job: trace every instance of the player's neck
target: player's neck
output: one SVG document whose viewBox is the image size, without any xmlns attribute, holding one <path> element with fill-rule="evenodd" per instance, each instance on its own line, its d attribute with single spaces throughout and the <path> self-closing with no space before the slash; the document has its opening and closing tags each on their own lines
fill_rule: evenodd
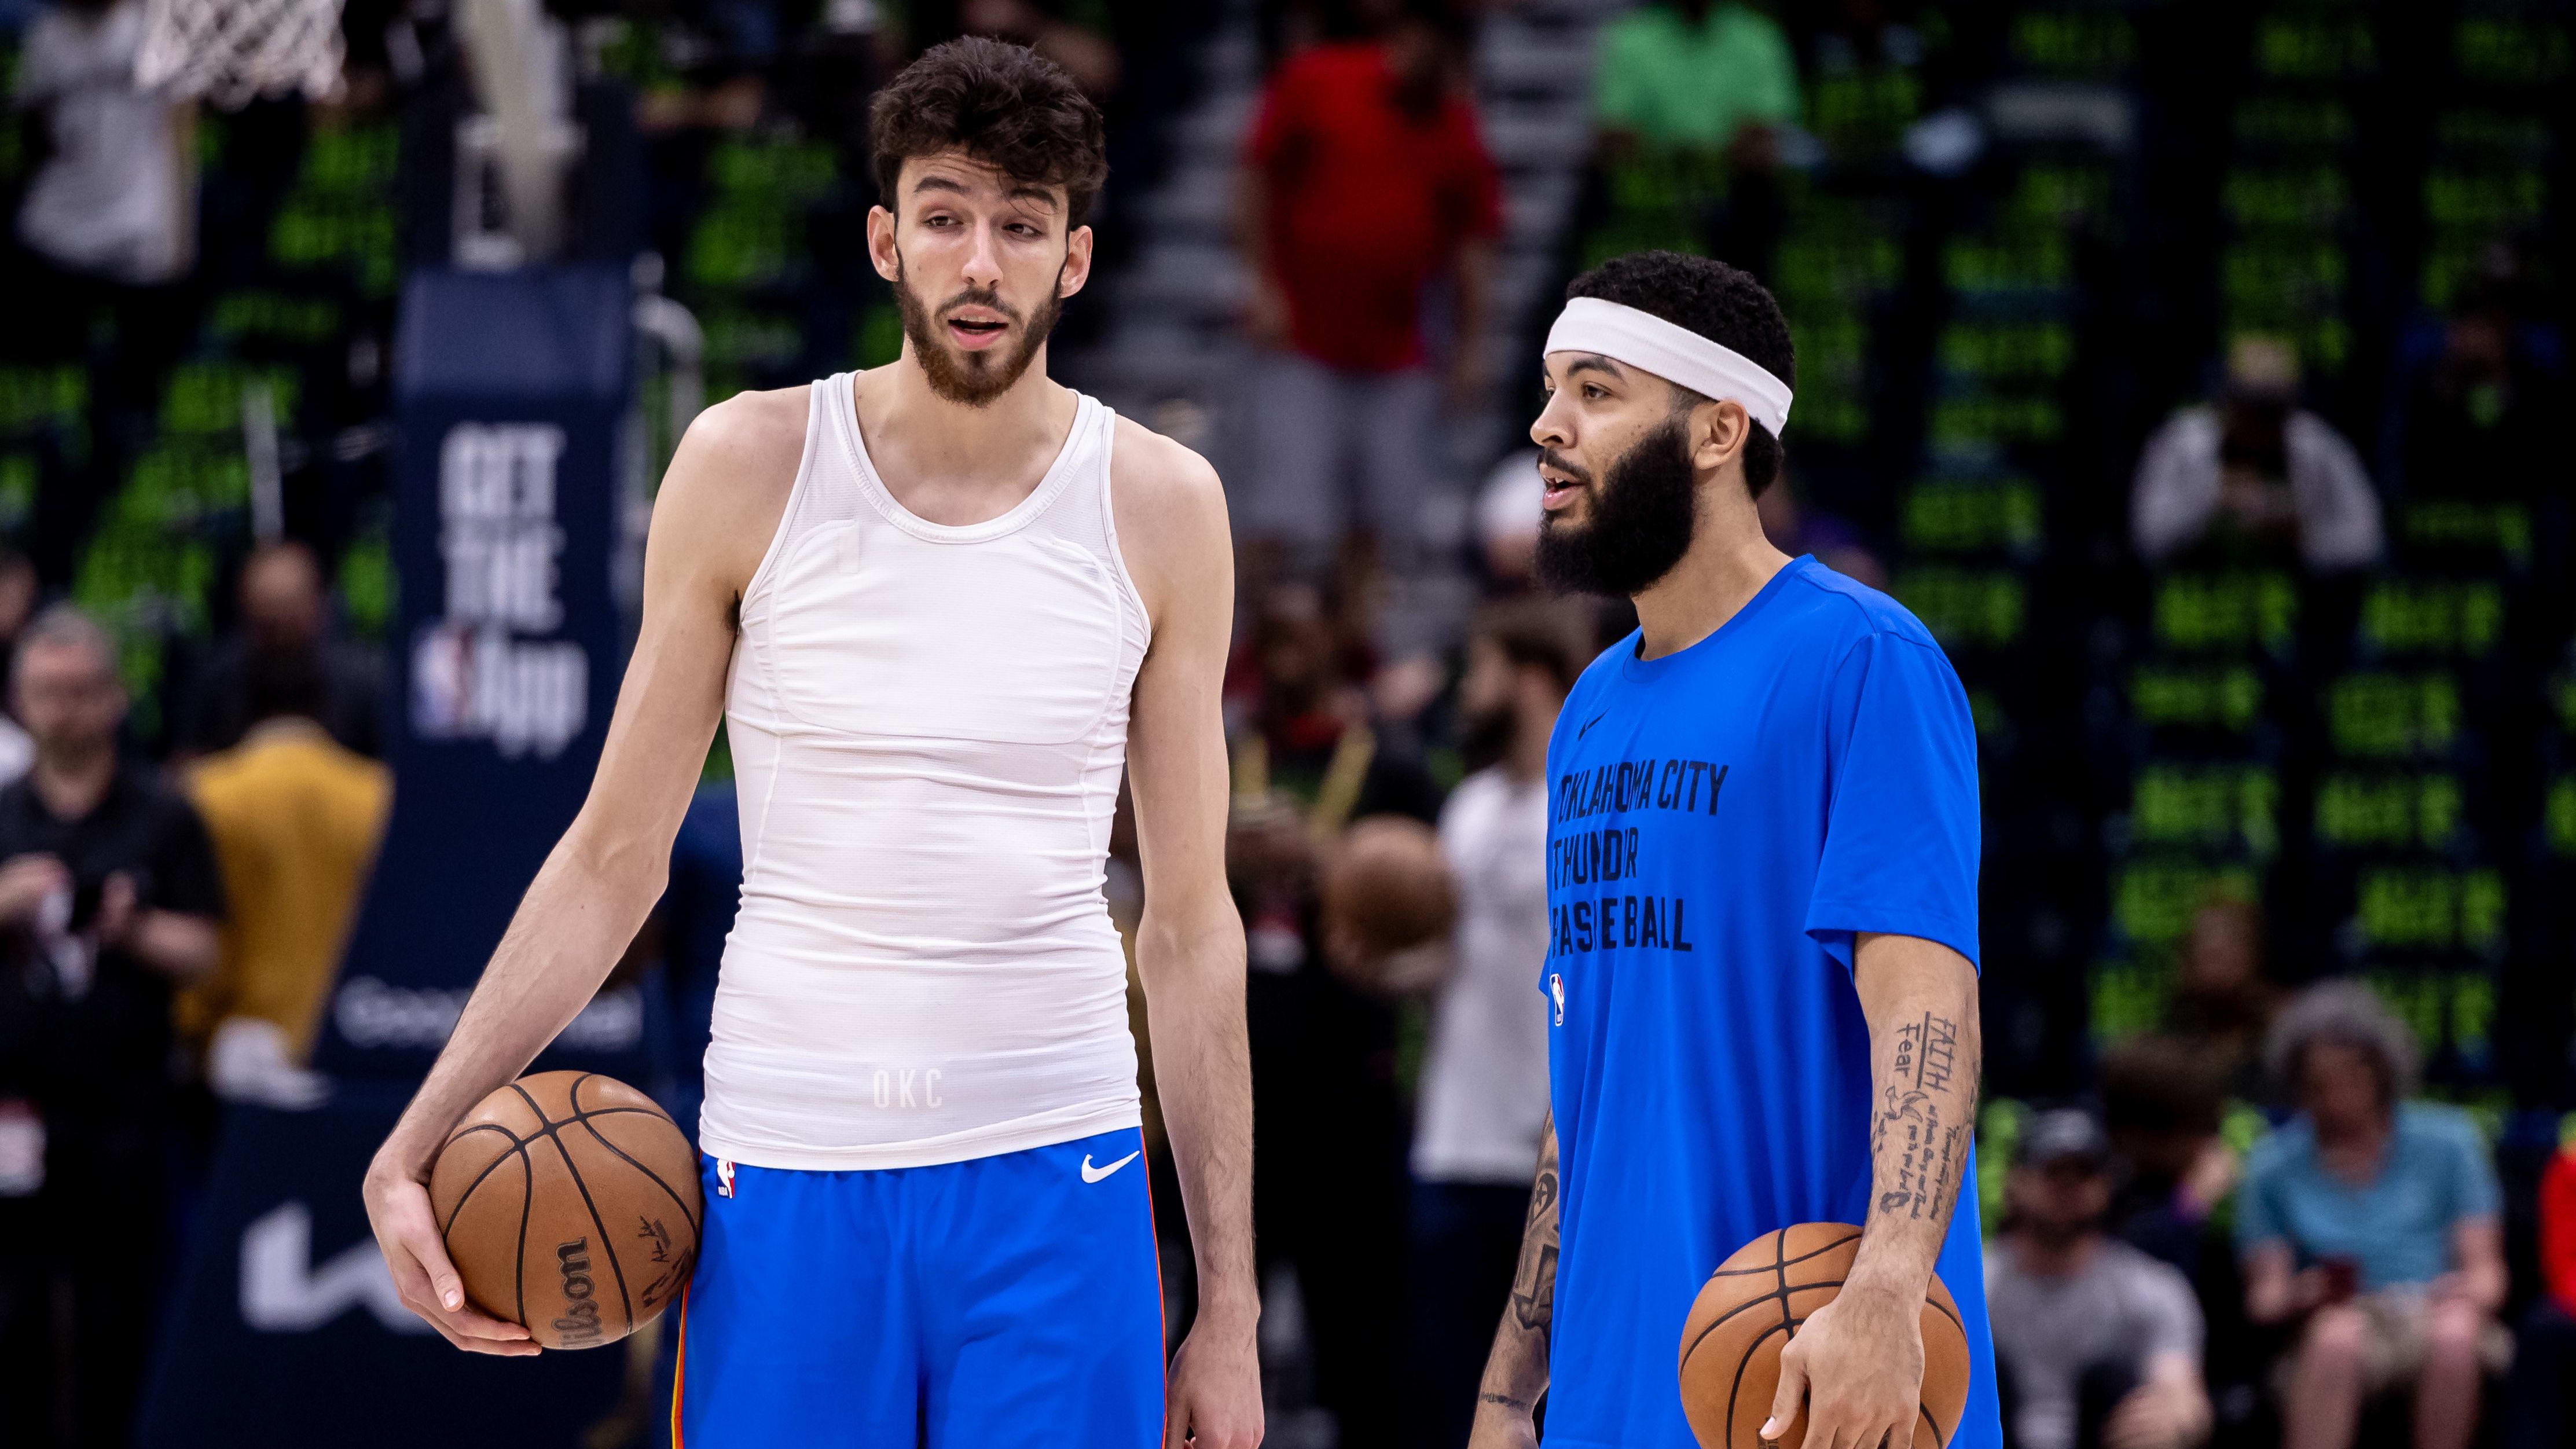
<svg viewBox="0 0 2576 1449">
<path fill-rule="evenodd" d="M 1002 516 L 1034 490 L 1062 449 L 1077 406 L 1076 395 L 1047 376 L 1044 348 L 1012 386 L 980 408 L 939 396 L 907 344 L 903 356 L 893 364 L 860 374 L 854 382 L 854 408 L 869 461 L 889 492 L 908 510 L 933 523 L 964 527 Z"/>
<path fill-rule="evenodd" d="M 1687 649 L 1714 633 L 1746 605 L 1790 560 L 1765 536 L 1751 498 L 1723 476 L 1702 486 L 1692 545 L 1670 572 L 1632 600 L 1640 618 L 1642 657 L 1653 660 Z"/>
</svg>

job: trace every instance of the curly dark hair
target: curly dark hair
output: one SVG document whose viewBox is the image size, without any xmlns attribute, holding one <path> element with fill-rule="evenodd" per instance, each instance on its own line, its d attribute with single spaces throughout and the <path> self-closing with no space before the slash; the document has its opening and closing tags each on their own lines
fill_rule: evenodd
<svg viewBox="0 0 2576 1449">
<path fill-rule="evenodd" d="M 1099 110 L 1061 67 L 1024 46 L 973 35 L 931 47 L 880 90 L 871 101 L 869 130 L 879 197 L 892 210 L 903 161 L 957 149 L 1019 181 L 1065 188 L 1069 229 L 1082 225 L 1107 176 L 1104 121 Z"/>
<path fill-rule="evenodd" d="M 1778 302 L 1753 275 L 1716 259 L 1652 249 L 1613 258 L 1572 279 L 1565 298 L 1594 298 L 1636 308 L 1718 342 L 1765 368 L 1794 389 L 1794 355 L 1788 324 Z M 1741 453 L 1749 492 L 1758 498 L 1776 478 L 1783 458 L 1780 440 L 1757 421 Z M 1677 406 L 1684 409 L 1709 400 L 1675 383 Z"/>
</svg>

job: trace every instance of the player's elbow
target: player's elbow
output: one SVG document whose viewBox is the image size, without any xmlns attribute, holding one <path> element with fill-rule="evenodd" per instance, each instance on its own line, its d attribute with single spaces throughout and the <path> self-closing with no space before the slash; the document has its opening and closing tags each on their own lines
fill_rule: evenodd
<svg viewBox="0 0 2576 1449">
<path fill-rule="evenodd" d="M 647 909 L 661 897 L 669 878 L 669 847 L 667 834 L 658 843 L 631 823 L 596 820 L 586 810 L 566 833 L 558 847 L 557 860 L 579 875 L 587 887 L 605 898 L 623 905 L 638 902 Z"/>
<path fill-rule="evenodd" d="M 1134 941 L 1137 970 L 1149 998 L 1189 993 L 1223 985 L 1239 995 L 1246 957 L 1245 940 L 1239 915 L 1228 897 L 1218 892 L 1211 901 L 1155 905 L 1150 895 Z"/>
</svg>

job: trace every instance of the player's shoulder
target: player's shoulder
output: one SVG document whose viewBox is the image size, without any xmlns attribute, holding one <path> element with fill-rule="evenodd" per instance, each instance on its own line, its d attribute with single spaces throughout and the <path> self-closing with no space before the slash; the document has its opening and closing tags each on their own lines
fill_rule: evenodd
<svg viewBox="0 0 2576 1449">
<path fill-rule="evenodd" d="M 1213 528 L 1222 533 L 1226 525 L 1223 487 L 1213 466 L 1194 450 L 1123 415 L 1114 418 L 1109 485 L 1121 537 L 1144 531 L 1138 542 L 1173 541 Z"/>
<path fill-rule="evenodd" d="M 1900 602 L 1883 592 L 1808 558 L 1794 561 L 1788 567 L 1791 576 L 1783 580 L 1794 609 L 1810 627 L 1845 645 L 1864 639 L 1895 639 L 1938 651 L 1937 643 L 1926 626 Z"/>
<path fill-rule="evenodd" d="M 1638 648 L 1641 632 L 1634 629 L 1600 651 L 1575 680 L 1559 713 L 1560 734 L 1566 726 L 1566 720 L 1581 707 L 1585 708 L 1605 690 L 1615 686 L 1620 676 L 1622 658 L 1633 656 Z"/>
<path fill-rule="evenodd" d="M 776 533 L 801 468 L 806 440 L 810 386 L 738 393 L 702 410 L 689 426 L 666 471 L 654 505 L 654 529 L 660 549 L 678 547 L 710 565 L 737 588 L 744 584 Z"/>
<path fill-rule="evenodd" d="M 1186 608 L 1192 600 L 1230 599 L 1233 593 L 1231 532 L 1222 486 L 1213 467 L 1193 449 L 1121 415 L 1114 420 L 1109 473 L 1110 507 L 1119 553 L 1158 635 L 1176 607 Z"/>
<path fill-rule="evenodd" d="M 746 492 L 774 491 L 782 501 L 801 465 L 809 426 L 810 384 L 781 389 L 739 392 L 702 410 L 687 428 L 664 480 L 665 493 L 675 487 L 718 492 L 737 505 Z"/>
<path fill-rule="evenodd" d="M 791 477 L 802 456 L 810 415 L 812 384 L 777 389 L 739 392 L 702 410 L 687 429 L 681 447 L 715 461 L 772 468 L 783 462 Z"/>
<path fill-rule="evenodd" d="M 702 410 L 688 426 L 664 476 L 656 511 L 686 512 L 698 523 L 720 525 L 765 518 L 773 529 L 800 472 L 807 439 L 810 385 L 782 389 L 740 392 Z"/>
</svg>

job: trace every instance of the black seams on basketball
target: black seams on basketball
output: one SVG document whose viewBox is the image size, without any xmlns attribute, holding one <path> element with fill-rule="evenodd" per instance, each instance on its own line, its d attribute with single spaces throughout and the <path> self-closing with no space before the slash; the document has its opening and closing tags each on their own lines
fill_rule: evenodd
<svg viewBox="0 0 2576 1449">
<path fill-rule="evenodd" d="M 1778 1386 L 1781 1350 L 1808 1317 L 1833 1300 L 1851 1268 L 1862 1230 L 1846 1223 L 1806 1223 L 1763 1235 L 1726 1259 L 1705 1282 L 1685 1321 L 1680 1345 L 1679 1386 L 1686 1417 L 1702 1449 L 1801 1449 L 1808 1420 L 1805 1404 L 1779 1440 L 1766 1442 L 1758 1438 Z M 1968 1343 L 1953 1299 L 1936 1275 L 1920 1317 L 1926 1366 L 1911 1449 L 1945 1449 L 1964 1412 L 1969 1376 Z"/>
<path fill-rule="evenodd" d="M 474 1306 L 495 1317 L 521 1324 L 545 1348 L 590 1348 L 622 1338 L 661 1313 L 679 1296 L 697 1259 L 703 1210 L 695 1152 L 680 1129 L 648 1096 L 616 1080 L 593 1073 L 558 1071 L 527 1076 L 488 1095 L 452 1132 L 434 1163 L 429 1182 L 433 1211 L 452 1261 Z"/>
</svg>

